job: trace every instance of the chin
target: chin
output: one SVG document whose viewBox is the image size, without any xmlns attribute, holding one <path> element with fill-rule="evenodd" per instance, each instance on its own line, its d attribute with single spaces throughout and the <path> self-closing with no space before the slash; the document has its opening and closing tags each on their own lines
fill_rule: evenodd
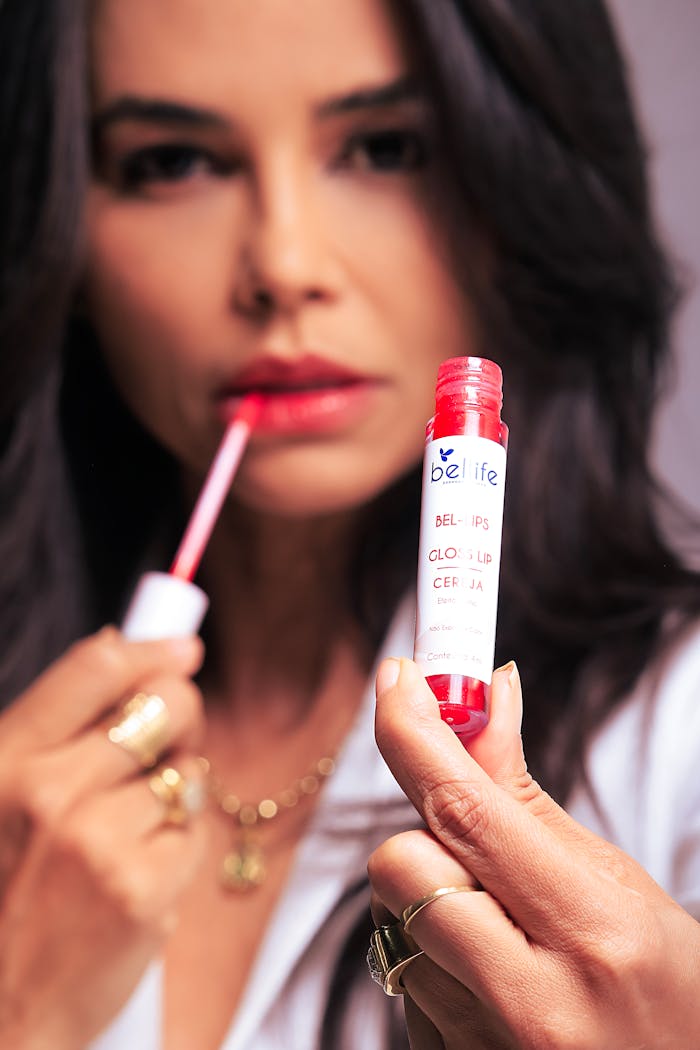
<svg viewBox="0 0 700 1050">
<path fill-rule="evenodd" d="M 349 512 L 359 508 L 376 496 L 377 492 L 361 493 L 353 493 L 323 490 L 310 490 L 307 486 L 289 487 L 282 491 L 278 490 L 274 491 L 237 484 L 233 494 L 235 501 L 249 510 L 262 514 L 298 520 L 309 519 Z"/>
<path fill-rule="evenodd" d="M 270 455 L 252 448 L 244 461 L 233 485 L 232 494 L 233 500 L 249 509 L 263 514 L 300 519 L 352 512 L 372 502 L 422 461 L 422 444 L 419 448 L 396 448 L 393 455 L 378 456 L 376 446 L 364 454 L 358 454 L 356 448 L 345 452 L 335 448 L 330 456 L 326 448 L 318 454 L 300 454 L 299 450 L 288 449 L 284 455 Z"/>
<path fill-rule="evenodd" d="M 358 510 L 378 496 L 390 483 L 382 482 L 373 486 L 366 483 L 355 486 L 347 484 L 311 484 L 308 477 L 299 478 L 295 483 L 294 477 L 288 477 L 283 485 L 268 486 L 248 479 L 239 479 L 234 485 L 232 496 L 236 502 L 257 513 L 300 520 L 305 518 L 310 519 Z"/>
</svg>

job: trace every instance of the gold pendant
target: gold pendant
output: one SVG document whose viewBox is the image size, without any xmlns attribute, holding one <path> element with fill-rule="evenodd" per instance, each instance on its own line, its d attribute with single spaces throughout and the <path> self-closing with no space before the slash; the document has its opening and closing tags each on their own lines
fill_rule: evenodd
<svg viewBox="0 0 700 1050">
<path fill-rule="evenodd" d="M 231 850 L 224 858 L 222 869 L 222 882 L 225 889 L 236 892 L 247 892 L 261 885 L 264 881 L 267 873 L 263 853 L 255 844 L 244 838 L 241 842 L 239 848 Z"/>
</svg>

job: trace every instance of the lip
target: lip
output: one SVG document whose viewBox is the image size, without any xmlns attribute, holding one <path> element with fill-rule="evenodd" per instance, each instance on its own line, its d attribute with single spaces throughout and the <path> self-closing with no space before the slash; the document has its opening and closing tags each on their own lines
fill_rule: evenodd
<svg viewBox="0 0 700 1050">
<path fill-rule="evenodd" d="M 289 362 L 271 356 L 263 357 L 240 371 L 217 392 L 216 399 L 220 415 L 227 420 L 235 411 L 244 395 L 255 392 L 263 396 L 263 405 L 256 427 L 256 432 L 279 433 L 305 433 L 338 429 L 348 426 L 370 409 L 372 396 L 380 384 L 378 380 L 338 365 L 316 355 L 308 354 Z"/>
</svg>

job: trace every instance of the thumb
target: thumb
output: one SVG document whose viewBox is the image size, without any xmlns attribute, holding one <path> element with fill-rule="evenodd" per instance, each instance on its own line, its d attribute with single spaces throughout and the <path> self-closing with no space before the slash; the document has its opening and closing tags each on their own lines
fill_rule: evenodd
<svg viewBox="0 0 700 1050">
<path fill-rule="evenodd" d="M 512 661 L 493 672 L 489 695 L 490 716 L 488 724 L 478 735 L 460 739 L 469 753 L 494 782 L 518 795 L 522 789 L 524 782 L 530 783 L 521 738 L 521 730 L 523 709 L 520 677 L 516 663 Z"/>
</svg>

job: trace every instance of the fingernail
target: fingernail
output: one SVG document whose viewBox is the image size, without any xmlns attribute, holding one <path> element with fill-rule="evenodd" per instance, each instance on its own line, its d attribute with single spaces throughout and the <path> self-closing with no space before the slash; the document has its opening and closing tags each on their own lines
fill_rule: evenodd
<svg viewBox="0 0 700 1050">
<path fill-rule="evenodd" d="M 516 686 L 519 680 L 519 672 L 515 661 L 512 660 L 494 670 L 494 674 L 502 675 L 506 677 L 509 685 L 512 689 Z"/>
<path fill-rule="evenodd" d="M 387 691 L 393 688 L 397 683 L 399 678 L 401 667 L 400 660 L 393 658 L 387 658 L 381 663 L 377 673 L 376 686 L 376 691 L 378 699 Z"/>
<path fill-rule="evenodd" d="M 202 663 L 204 648 L 201 639 L 197 636 L 192 635 L 190 636 L 166 639 L 167 643 L 174 657 L 186 665 Z"/>
</svg>

